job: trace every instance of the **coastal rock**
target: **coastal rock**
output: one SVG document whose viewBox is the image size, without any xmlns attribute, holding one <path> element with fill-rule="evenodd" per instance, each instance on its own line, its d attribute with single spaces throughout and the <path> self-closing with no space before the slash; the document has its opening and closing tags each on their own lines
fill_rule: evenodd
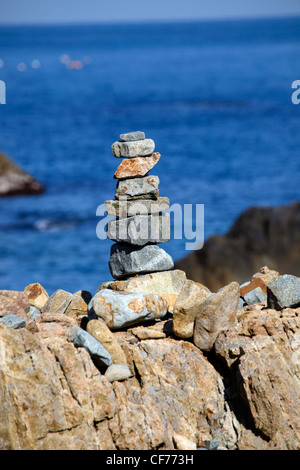
<svg viewBox="0 0 300 470">
<path fill-rule="evenodd" d="M 49 298 L 48 294 L 41 284 L 37 283 L 33 283 L 25 287 L 24 292 L 27 294 L 30 305 L 37 308 L 37 309 L 42 310 Z"/>
<path fill-rule="evenodd" d="M 139 326 L 139 327 L 129 329 L 128 331 L 138 338 L 139 340 L 154 339 L 159 339 L 164 338 L 166 337 L 166 333 L 160 329 L 157 329 L 148 327 L 143 327 Z"/>
<path fill-rule="evenodd" d="M 108 366 L 112 365 L 112 360 L 111 356 L 101 343 L 86 331 L 77 326 L 75 326 L 71 328 L 70 327 L 68 339 L 73 342 L 76 347 L 81 347 L 85 348 L 90 355 L 99 365 Z"/>
<path fill-rule="evenodd" d="M 112 277 L 117 279 L 134 274 L 141 274 L 162 271 L 173 270 L 174 264 L 172 257 L 161 248 L 156 245 L 146 245 L 142 247 L 135 247 L 123 244 L 116 243 L 112 245 L 109 266 Z"/>
<path fill-rule="evenodd" d="M 166 212 L 154 215 L 138 215 L 124 219 L 113 220 L 108 222 L 107 229 L 107 237 L 111 240 L 121 243 L 127 243 L 132 245 L 141 246 L 151 243 L 163 243 L 170 240 L 170 214 Z"/>
<path fill-rule="evenodd" d="M 108 351 L 111 356 L 113 364 L 127 365 L 127 361 L 126 356 L 114 335 L 107 326 L 100 318 L 96 320 L 90 320 L 87 324 L 86 330 L 90 334 L 98 341 L 102 344 L 104 348 Z"/>
<path fill-rule="evenodd" d="M 150 155 L 154 152 L 155 146 L 155 142 L 151 139 L 142 139 L 144 140 L 132 141 L 120 142 L 118 141 L 111 145 L 111 149 L 114 156 L 120 158 L 130 158 Z"/>
<path fill-rule="evenodd" d="M 236 324 L 237 320 L 236 313 L 237 315 L 239 300 L 239 286 L 237 282 L 233 282 L 224 287 L 214 294 L 209 296 L 200 306 L 195 320 L 193 341 L 195 345 L 204 351 L 210 351 L 212 348 L 216 339 L 221 332 L 228 329 L 232 326 Z"/>
<path fill-rule="evenodd" d="M 88 307 L 88 313 L 90 318 L 98 317 L 102 319 L 111 330 L 118 329 L 137 323 L 162 318 L 166 315 L 168 306 L 165 300 L 156 294 L 149 294 L 137 293 L 133 294 L 122 292 L 118 292 L 108 289 L 104 289 L 95 294 Z"/>
<path fill-rule="evenodd" d="M 152 175 L 148 175 L 148 176 L 136 178 L 131 178 L 118 181 L 115 196 L 117 200 L 125 197 L 130 200 L 138 199 L 142 198 L 147 199 L 157 199 L 159 195 L 158 187 L 160 182 L 158 176 Z"/>
<path fill-rule="evenodd" d="M 111 364 L 107 369 L 104 374 L 108 381 L 111 382 L 118 381 L 122 381 L 128 379 L 133 375 L 130 370 L 128 366 L 129 365 L 117 364 Z"/>
<path fill-rule="evenodd" d="M 109 200 L 105 201 L 105 207 L 108 215 L 115 216 L 121 218 L 131 217 L 132 216 L 146 214 L 154 214 L 168 209 L 170 205 L 168 197 L 159 197 L 155 200 L 148 199 L 142 200 L 131 200 L 125 201 L 119 200 Z"/>
<path fill-rule="evenodd" d="M 134 293 L 141 293 L 145 292 L 158 294 L 166 300 L 168 304 L 168 311 L 172 313 L 175 301 L 176 301 L 186 280 L 186 275 L 184 271 L 178 270 L 173 270 L 169 271 L 155 272 L 154 273 L 132 277 L 126 280 L 116 281 L 110 281 L 101 283 L 97 290 L 97 292 L 103 289 L 112 289 L 118 291 L 122 291 Z"/>
<path fill-rule="evenodd" d="M 123 179 L 137 177 L 142 177 L 146 175 L 158 162 L 161 156 L 160 153 L 156 152 L 149 156 L 143 157 L 137 157 L 123 160 L 117 169 L 114 175 L 114 179 Z"/>
<path fill-rule="evenodd" d="M 2 317 L 0 319 L 0 323 L 10 327 L 14 329 L 22 328 L 26 326 L 26 322 L 21 318 L 14 314 L 9 314 Z"/>
<path fill-rule="evenodd" d="M 145 139 L 145 133 L 141 131 L 133 131 L 135 132 L 124 133 L 120 135 L 120 140 L 125 142 L 132 141 L 142 140 Z"/>
<path fill-rule="evenodd" d="M 7 156 L 0 152 L 0 197 L 8 196 L 40 194 L 44 191 L 44 187 L 29 174 L 25 172 L 20 168 L 11 160 Z"/>
<path fill-rule="evenodd" d="M 300 278 L 295 276 L 286 274 L 281 276 L 276 277 L 269 282 L 268 287 L 268 306 L 275 309 L 280 310 L 287 307 L 296 307 L 300 306 Z"/>
<path fill-rule="evenodd" d="M 178 297 L 174 305 L 173 312 L 173 330 L 176 336 L 183 338 L 189 338 L 193 336 L 195 319 L 199 311 L 200 306 L 212 293 L 204 286 L 191 280 L 186 280 Z"/>
<path fill-rule="evenodd" d="M 237 281 L 240 285 L 249 280 L 253 274 L 259 271 L 262 266 L 268 265 L 270 270 L 300 276 L 300 202 L 296 202 L 289 205 L 277 207 L 266 208 L 254 207 L 248 209 L 239 216 L 229 231 L 224 235 L 215 235 L 208 238 L 202 248 L 191 253 L 183 259 L 177 262 L 175 267 L 185 271 L 188 278 L 203 284 L 213 292 L 233 281 Z"/>
</svg>

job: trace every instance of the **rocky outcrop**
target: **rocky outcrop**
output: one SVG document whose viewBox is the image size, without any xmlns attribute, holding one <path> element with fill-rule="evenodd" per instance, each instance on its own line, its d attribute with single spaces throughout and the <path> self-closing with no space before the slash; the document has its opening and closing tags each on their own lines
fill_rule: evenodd
<svg viewBox="0 0 300 470">
<path fill-rule="evenodd" d="M 0 152 L 0 197 L 9 196 L 22 195 L 41 194 L 44 190 L 43 186 L 30 175 L 17 166 L 14 162 L 7 157 L 7 156 Z"/>
<path fill-rule="evenodd" d="M 205 243 L 202 249 L 193 252 L 183 259 L 177 262 L 175 267 L 185 271 L 188 278 L 206 285 L 210 290 L 214 291 L 233 281 L 244 282 L 248 280 L 254 272 L 259 271 L 260 266 L 267 265 L 280 272 L 300 276 L 300 203 L 296 202 L 290 205 L 273 208 L 264 208 L 254 207 L 247 210 L 237 219 L 228 233 L 223 236 L 219 235 L 211 236 Z"/>
<path fill-rule="evenodd" d="M 40 284 L 27 286 L 24 292 L 0 291 L 0 450 L 126 450 L 220 449 L 237 450 L 300 450 L 300 306 L 294 303 L 296 281 L 264 267 L 243 285 L 233 282 L 214 292 L 190 280 L 181 271 L 154 274 L 125 280 L 102 284 L 94 296 L 82 290 L 73 294 L 59 289 L 50 298 Z M 136 316 L 131 319 L 132 311 L 122 328 L 110 328 L 103 314 L 106 307 L 113 317 L 119 315 L 121 297 L 132 302 Z M 281 286 L 292 280 L 291 307 L 280 307 Z M 267 295 L 267 301 L 247 305 L 247 297 L 258 285 Z M 137 319 L 143 309 L 159 308 L 160 304 L 167 305 L 167 314 Z M 176 291 L 176 301 L 170 296 L 173 314 L 168 307 L 168 290 Z M 140 287 L 153 285 L 154 293 L 139 292 Z M 17 326 L 8 321 L 12 315 L 22 320 Z M 176 317 L 176 331 L 189 337 L 179 337 L 174 330 Z M 130 285 L 136 288 L 137 293 L 130 293 Z M 270 308 L 270 298 L 277 302 Z"/>
</svg>

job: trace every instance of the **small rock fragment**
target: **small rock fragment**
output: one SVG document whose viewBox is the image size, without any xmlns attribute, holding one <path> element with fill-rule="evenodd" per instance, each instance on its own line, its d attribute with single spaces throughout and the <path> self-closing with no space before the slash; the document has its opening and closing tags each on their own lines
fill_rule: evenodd
<svg viewBox="0 0 300 470">
<path fill-rule="evenodd" d="M 69 329 L 69 335 L 68 340 L 73 342 L 76 347 L 84 347 L 89 354 L 94 359 L 102 365 L 109 366 L 112 364 L 112 360 L 111 356 L 108 352 L 99 341 L 98 341 L 91 335 L 86 331 L 77 326 L 74 326 Z"/>
</svg>

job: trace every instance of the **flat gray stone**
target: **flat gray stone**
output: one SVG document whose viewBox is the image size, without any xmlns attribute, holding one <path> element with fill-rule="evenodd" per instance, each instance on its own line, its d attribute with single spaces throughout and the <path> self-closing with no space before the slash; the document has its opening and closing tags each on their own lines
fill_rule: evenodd
<svg viewBox="0 0 300 470">
<path fill-rule="evenodd" d="M 258 287 L 256 288 L 244 295 L 244 299 L 247 305 L 252 305 L 257 303 L 266 302 L 267 300 L 267 296 L 260 287 Z"/>
<path fill-rule="evenodd" d="M 141 246 L 151 243 L 163 243 L 170 240 L 170 214 L 166 212 L 154 215 L 139 215 L 123 219 L 108 221 L 107 228 L 107 237 L 111 240 L 121 243 L 128 243 L 132 245 Z"/>
<path fill-rule="evenodd" d="M 160 182 L 159 177 L 155 175 L 149 175 L 144 177 L 130 178 L 122 180 L 118 180 L 116 189 L 115 198 L 118 200 L 122 199 L 124 201 L 126 198 L 130 200 L 141 199 L 157 199 L 159 195 L 158 187 Z"/>
<path fill-rule="evenodd" d="M 115 243 L 111 248 L 111 254 L 109 264 L 110 271 L 113 278 L 118 279 L 135 274 L 144 274 L 170 270 L 174 268 L 174 262 L 171 256 L 158 246 L 156 245 L 146 245 L 142 247 L 136 247 L 128 245 Z"/>
<path fill-rule="evenodd" d="M 86 331 L 75 325 L 75 326 L 70 328 L 69 333 L 68 340 L 73 342 L 76 347 L 83 347 L 90 355 L 94 359 L 101 365 L 108 366 L 112 365 L 112 358 L 108 351 L 104 348 L 102 344 L 98 341 L 90 334 Z"/>
<path fill-rule="evenodd" d="M 269 308 L 273 308 L 279 310 L 290 307 L 293 308 L 300 306 L 300 278 L 292 275 L 285 274 L 274 278 L 269 282 L 267 287 L 268 305 Z"/>
<path fill-rule="evenodd" d="M 149 155 L 153 153 L 155 148 L 155 142 L 151 139 L 142 139 L 144 140 L 130 141 L 122 142 L 118 141 L 113 143 L 111 147 L 112 152 L 115 157 L 120 158 L 131 158 Z"/>
<path fill-rule="evenodd" d="M 28 316 L 33 320 L 41 315 L 41 311 L 37 308 L 33 306 L 30 306 L 30 309 L 28 313 Z"/>
<path fill-rule="evenodd" d="M 132 132 L 126 133 L 120 135 L 120 140 L 125 142 L 132 141 L 144 140 L 145 138 L 145 133 L 141 131 L 136 131 Z"/>
<path fill-rule="evenodd" d="M 136 215 L 149 214 L 153 214 L 158 213 L 164 211 L 168 209 L 170 205 L 169 199 L 166 197 L 159 197 L 155 200 L 150 199 L 121 201 L 123 200 L 109 200 L 105 201 L 105 207 L 108 215 L 115 216 L 120 218 L 124 218 L 131 217 Z"/>
<path fill-rule="evenodd" d="M 21 318 L 14 314 L 8 314 L 0 319 L 0 323 L 5 324 L 5 325 L 10 327 L 16 329 L 22 328 L 26 326 L 26 322 Z"/>
</svg>

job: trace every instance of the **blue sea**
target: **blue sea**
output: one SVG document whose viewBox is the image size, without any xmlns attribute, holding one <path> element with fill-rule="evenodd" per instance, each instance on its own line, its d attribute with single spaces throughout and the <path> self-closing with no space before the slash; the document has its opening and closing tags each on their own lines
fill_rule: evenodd
<svg viewBox="0 0 300 470">
<path fill-rule="evenodd" d="M 0 27 L 0 79 L 6 83 L 6 105 L 0 105 L 0 149 L 45 186 L 45 194 L 0 199 L 0 289 L 23 290 L 29 283 L 40 282 L 51 295 L 57 288 L 75 292 L 82 289 L 94 293 L 99 283 L 111 279 L 108 265 L 111 241 L 97 239 L 96 231 L 99 220 L 95 210 L 106 200 L 114 198 L 116 182 L 113 175 L 120 161 L 111 154 L 111 145 L 123 132 L 141 130 L 156 142 L 156 150 L 163 156 L 151 173 L 160 177 L 160 196 L 169 196 L 171 204 L 204 204 L 205 240 L 211 235 L 225 233 L 242 211 L 252 206 L 276 206 L 300 200 L 300 106 L 292 103 L 292 82 L 300 79 L 300 18 L 182 23 Z M 186 255 L 186 239 L 172 239 L 164 247 L 176 261 Z"/>
</svg>

